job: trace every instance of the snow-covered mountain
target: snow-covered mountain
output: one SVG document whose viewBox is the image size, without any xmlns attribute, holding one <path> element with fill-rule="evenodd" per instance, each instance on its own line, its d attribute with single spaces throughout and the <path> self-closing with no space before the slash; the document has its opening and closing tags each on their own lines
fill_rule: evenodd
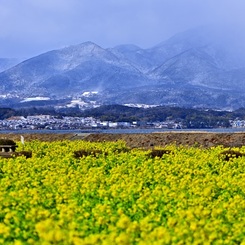
<svg viewBox="0 0 245 245">
<path fill-rule="evenodd" d="M 21 101 L 31 97 L 43 97 L 58 100 L 70 98 L 78 98 L 86 92 L 96 91 L 96 103 L 107 104 L 160 104 L 196 107 L 227 108 L 236 108 L 245 106 L 245 56 L 243 40 L 238 36 L 234 37 L 231 33 L 209 28 L 198 28 L 179 33 L 167 40 L 149 49 L 143 49 L 134 45 L 120 45 L 113 48 L 105 49 L 91 42 L 84 43 L 48 52 L 24 61 L 15 66 L 0 73 L 0 97 L 5 98 L 7 94 L 11 94 L 11 98 Z"/>
<path fill-rule="evenodd" d="M 65 96 L 77 96 L 85 91 L 95 90 L 100 91 L 107 89 L 115 89 L 139 86 L 144 85 L 147 81 L 144 75 L 136 68 L 120 59 L 109 51 L 100 47 L 92 42 L 87 42 L 82 44 L 48 52 L 27 60 L 0 74 L 0 78 L 2 82 L 0 85 L 1 94 L 10 92 L 21 97 L 40 96 L 47 96 L 57 98 L 61 98 Z"/>
</svg>

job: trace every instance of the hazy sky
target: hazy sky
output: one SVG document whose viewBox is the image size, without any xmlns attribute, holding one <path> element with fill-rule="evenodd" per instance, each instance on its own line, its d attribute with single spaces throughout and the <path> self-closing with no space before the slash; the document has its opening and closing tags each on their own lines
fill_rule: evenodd
<svg viewBox="0 0 245 245">
<path fill-rule="evenodd" d="M 244 31 L 245 27 L 245 0 L 0 0 L 0 57 L 22 57 L 27 58 L 50 50 L 81 43 L 87 41 L 91 41 L 105 48 L 128 43 L 135 44 L 143 48 L 149 48 L 165 40 L 176 33 L 196 26 L 216 23 L 215 24 L 233 25 Z"/>
</svg>

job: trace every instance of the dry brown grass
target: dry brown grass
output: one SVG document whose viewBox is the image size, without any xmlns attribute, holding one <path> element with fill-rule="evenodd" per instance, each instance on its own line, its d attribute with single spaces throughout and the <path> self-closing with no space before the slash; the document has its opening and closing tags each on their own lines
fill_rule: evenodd
<svg viewBox="0 0 245 245">
<path fill-rule="evenodd" d="M 62 134 L 58 133 L 40 134 L 23 134 L 25 141 L 39 140 L 48 142 L 52 141 L 73 140 L 84 140 L 93 142 L 114 141 L 122 140 L 126 142 L 127 146 L 131 148 L 145 148 L 151 149 L 157 147 L 164 147 L 170 144 L 182 145 L 195 146 L 210 147 L 220 145 L 227 147 L 240 147 L 245 145 L 245 132 L 233 133 L 222 133 L 196 132 L 197 131 L 189 132 L 185 131 L 175 132 L 170 132 L 142 134 L 102 134 L 104 133 L 96 134 L 92 133 L 88 135 L 81 137 L 71 133 Z M 0 138 L 5 138 L 10 139 L 16 141 L 20 141 L 20 134 L 11 133 L 9 134 L 0 134 Z"/>
</svg>

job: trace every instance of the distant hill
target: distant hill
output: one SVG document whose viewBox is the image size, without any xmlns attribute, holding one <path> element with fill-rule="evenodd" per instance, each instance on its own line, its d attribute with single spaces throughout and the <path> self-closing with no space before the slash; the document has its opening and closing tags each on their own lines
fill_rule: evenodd
<svg viewBox="0 0 245 245">
<path fill-rule="evenodd" d="M 10 108 L 0 108 L 0 120 L 2 120 L 10 117 L 14 115 L 15 115 L 16 111 Z"/>
<path fill-rule="evenodd" d="M 245 106 L 245 51 L 244 39 L 239 35 L 234 38 L 230 30 L 223 31 L 215 29 L 201 27 L 177 34 L 169 39 L 149 49 L 143 49 L 134 45 L 120 45 L 113 48 L 105 49 L 94 43 L 88 42 L 48 52 L 24 61 L 11 68 L 0 73 L 0 99 L 13 99 L 14 103 L 30 97 L 46 97 L 56 101 L 78 98 L 85 92 L 97 91 L 96 104 L 131 104 L 170 105 L 186 107 L 234 109 Z"/>
</svg>

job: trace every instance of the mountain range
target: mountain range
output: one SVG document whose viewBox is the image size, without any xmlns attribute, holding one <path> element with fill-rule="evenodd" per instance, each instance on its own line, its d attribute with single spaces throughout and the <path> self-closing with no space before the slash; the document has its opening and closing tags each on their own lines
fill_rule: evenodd
<svg viewBox="0 0 245 245">
<path fill-rule="evenodd" d="M 135 45 L 121 45 L 111 48 L 103 48 L 92 42 L 87 42 L 47 52 L 26 60 L 17 64 L 12 60 L 12 64 L 9 59 L 0 59 L 0 104 L 7 105 L 22 103 L 23 107 L 29 101 L 42 98 L 58 105 L 62 102 L 70 103 L 75 100 L 81 103 L 91 101 L 96 105 L 109 104 L 127 104 L 166 105 L 197 108 L 235 109 L 245 106 L 245 48 L 241 37 L 233 35 L 230 31 L 204 27 L 200 27 L 177 34 L 165 41 L 145 50 Z"/>
</svg>

